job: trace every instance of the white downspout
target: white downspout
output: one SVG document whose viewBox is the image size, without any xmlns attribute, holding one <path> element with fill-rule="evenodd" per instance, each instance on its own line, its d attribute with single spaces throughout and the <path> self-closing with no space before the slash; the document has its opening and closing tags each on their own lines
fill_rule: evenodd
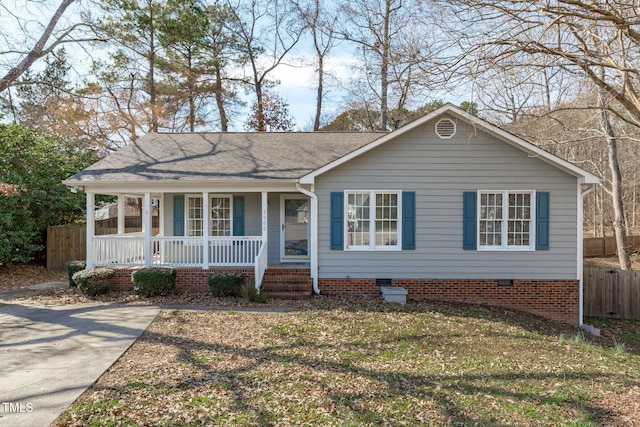
<svg viewBox="0 0 640 427">
<path fill-rule="evenodd" d="M 313 290 L 315 294 L 320 294 L 318 283 L 318 200 L 317 195 L 314 191 L 314 184 L 311 185 L 311 191 L 302 188 L 300 184 L 296 182 L 296 187 L 299 192 L 309 197 L 311 201 L 311 215 L 310 219 L 311 225 L 310 248 L 311 252 L 310 257 L 310 264 L 311 276 L 313 280 Z"/>
<path fill-rule="evenodd" d="M 595 186 L 591 186 L 587 189 L 581 192 L 581 183 L 578 181 L 578 194 L 579 198 L 578 203 L 578 220 L 577 235 L 578 243 L 577 247 L 578 251 L 577 256 L 577 275 L 579 283 L 579 327 L 584 328 L 583 318 L 584 317 L 583 310 L 584 299 L 583 282 L 583 259 L 584 255 L 583 246 L 583 209 L 584 197 L 594 190 Z M 591 328 L 585 328 L 591 333 Z"/>
</svg>

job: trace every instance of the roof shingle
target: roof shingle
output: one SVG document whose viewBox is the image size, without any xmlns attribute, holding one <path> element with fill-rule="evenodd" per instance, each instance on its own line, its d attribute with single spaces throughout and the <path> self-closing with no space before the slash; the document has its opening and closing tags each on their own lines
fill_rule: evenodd
<svg viewBox="0 0 640 427">
<path fill-rule="evenodd" d="M 144 183 L 179 180 L 193 182 L 220 181 L 295 180 L 383 136 L 386 132 L 293 132 L 289 133 L 155 133 L 149 134 L 111 154 L 65 181 L 68 185 L 80 185 L 98 182 Z"/>
</svg>

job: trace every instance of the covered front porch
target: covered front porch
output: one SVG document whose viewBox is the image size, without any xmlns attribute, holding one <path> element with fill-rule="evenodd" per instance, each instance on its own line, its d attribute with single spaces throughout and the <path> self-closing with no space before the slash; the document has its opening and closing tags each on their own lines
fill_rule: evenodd
<svg viewBox="0 0 640 427">
<path fill-rule="evenodd" d="M 260 288 L 268 266 L 295 265 L 309 267 L 312 257 L 310 239 L 311 199 L 301 192 L 281 191 L 236 191 L 191 191 L 187 192 L 151 191 L 142 193 L 130 192 L 87 192 L 87 266 L 132 267 L 173 267 L 185 269 L 217 270 L 222 267 L 239 268 L 253 267 L 256 288 Z M 96 207 L 104 208 L 105 202 L 100 200 L 99 196 L 108 196 L 113 210 L 117 207 L 117 226 L 105 230 L 96 219 Z M 139 228 L 130 228 L 124 211 L 133 198 L 139 206 Z"/>
</svg>

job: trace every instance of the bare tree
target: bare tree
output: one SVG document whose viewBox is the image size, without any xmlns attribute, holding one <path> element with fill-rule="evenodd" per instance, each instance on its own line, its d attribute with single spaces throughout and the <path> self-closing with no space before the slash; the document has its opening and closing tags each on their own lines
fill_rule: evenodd
<svg viewBox="0 0 640 427">
<path fill-rule="evenodd" d="M 9 58 L 9 63 L 14 63 L 13 58 L 17 59 L 17 64 L 9 66 L 7 71 L 0 80 L 0 93 L 5 91 L 39 59 L 44 57 L 66 43 L 78 43 L 98 40 L 94 37 L 86 37 L 85 31 L 91 28 L 89 24 L 82 22 L 61 25 L 62 17 L 75 0 L 62 0 L 32 46 L 5 46 L 0 53 L 0 57 Z M 30 37 L 32 29 L 28 29 L 22 26 L 21 19 L 14 14 L 5 5 L 0 5 L 4 9 L 11 15 L 15 17 L 25 33 L 26 38 Z M 9 44 L 6 35 L 3 40 Z"/>
<path fill-rule="evenodd" d="M 608 143 L 610 168 L 613 173 L 612 182 L 613 205 L 619 210 L 614 221 L 617 236 L 624 233 L 624 215 L 621 191 L 616 190 L 616 173 L 617 163 L 616 138 L 610 121 L 614 119 L 640 128 L 640 32 L 637 19 L 640 13 L 640 3 L 634 0 L 611 0 L 603 3 L 583 0 L 533 1 L 506 0 L 498 2 L 483 0 L 453 0 L 449 2 L 452 20 L 456 22 L 452 30 L 460 41 L 463 54 L 454 61 L 457 70 L 474 69 L 477 73 L 489 70 L 497 64 L 514 64 L 518 67 L 535 67 L 543 70 L 560 69 L 565 73 L 583 77 L 599 89 L 601 101 L 590 106 L 601 117 L 600 126 Z M 625 260 L 624 239 L 617 239 L 622 269 L 630 266 Z"/>
<path fill-rule="evenodd" d="M 249 69 L 250 75 L 248 80 L 256 96 L 256 131 L 266 131 L 267 126 L 263 109 L 266 104 L 263 97 L 267 89 L 273 86 L 276 82 L 269 80 L 270 73 L 282 64 L 284 60 L 301 38 L 304 27 L 298 20 L 290 2 L 286 0 L 254 0 L 248 4 L 238 3 L 234 5 L 229 4 L 231 11 L 231 19 L 229 24 L 238 37 L 238 46 L 244 57 L 245 63 Z"/>
<path fill-rule="evenodd" d="M 356 45 L 362 58 L 362 74 L 356 77 L 354 90 L 359 102 L 369 103 L 371 99 L 376 99 L 380 117 L 379 129 L 387 130 L 394 125 L 389 119 L 390 110 L 401 111 L 409 107 L 421 90 L 430 85 L 431 76 L 435 68 L 432 60 L 439 46 L 434 37 L 435 30 L 428 20 L 429 14 L 420 0 L 354 0 L 342 3 L 341 8 L 344 14 L 344 24 L 340 31 L 341 38 Z"/>
<path fill-rule="evenodd" d="M 319 0 L 309 0 L 305 3 L 299 2 L 295 4 L 297 10 L 301 18 L 305 23 L 307 28 L 311 35 L 316 58 L 317 87 L 316 102 L 316 110 L 314 121 L 313 130 L 318 131 L 321 125 L 322 111 L 325 89 L 325 78 L 327 73 L 325 67 L 325 61 L 330 51 L 335 45 L 337 40 L 335 30 L 338 20 L 338 16 L 337 11 L 331 11 Z"/>
</svg>

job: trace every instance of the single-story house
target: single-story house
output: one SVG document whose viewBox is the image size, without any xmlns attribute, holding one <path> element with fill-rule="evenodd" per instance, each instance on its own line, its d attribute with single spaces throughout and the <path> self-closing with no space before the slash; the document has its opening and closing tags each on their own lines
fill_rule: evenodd
<svg viewBox="0 0 640 427">
<path fill-rule="evenodd" d="M 122 270 L 122 283 L 128 283 L 128 268 L 143 266 L 172 266 L 178 269 L 178 287 L 206 288 L 206 278 L 219 270 L 237 269 L 256 281 L 256 287 L 282 285 L 281 291 L 296 289 L 295 282 L 308 283 L 309 294 L 380 294 L 381 285 L 407 288 L 408 298 L 475 303 L 516 309 L 575 325 L 582 325 L 582 198 L 600 178 L 452 105 L 447 105 L 393 132 L 237 133 L 150 133 L 64 181 L 67 185 L 85 190 L 87 197 L 87 266 L 112 266 Z M 96 194 L 143 198 L 143 233 L 95 236 L 93 215 Z M 151 204 L 160 206 L 159 233 L 153 236 L 151 222 Z"/>
</svg>

